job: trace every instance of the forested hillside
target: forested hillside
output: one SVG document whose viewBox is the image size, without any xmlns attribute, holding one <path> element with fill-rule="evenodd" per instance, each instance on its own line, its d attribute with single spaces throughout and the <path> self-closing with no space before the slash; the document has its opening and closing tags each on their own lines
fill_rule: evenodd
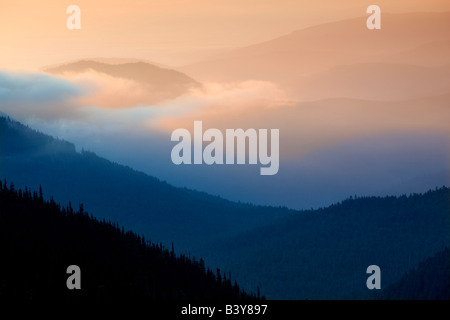
<svg viewBox="0 0 450 320">
<path fill-rule="evenodd" d="M 182 255 L 176 255 L 173 249 L 169 251 L 160 244 L 153 243 L 130 231 L 126 231 L 116 223 L 99 221 L 88 214 L 81 205 L 80 210 L 74 210 L 71 206 L 63 207 L 53 201 L 44 201 L 42 192 L 15 190 L 14 186 L 0 183 L 0 300 L 27 300 L 52 301 L 77 299 L 83 301 L 101 300 L 140 301 L 199 299 L 233 299 L 256 298 L 240 290 L 236 282 L 219 270 L 213 272 L 205 267 L 204 261 Z M 78 265 L 81 270 L 81 290 L 68 290 L 65 282 L 69 276 L 65 271 L 69 265 Z"/>
<path fill-rule="evenodd" d="M 303 211 L 249 232 L 206 245 L 205 252 L 216 252 L 210 261 L 233 271 L 241 285 L 252 287 L 259 285 L 268 298 L 329 299 L 368 299 L 375 298 L 377 293 L 366 288 L 367 275 L 366 270 L 369 265 L 378 265 L 381 270 L 381 291 L 400 279 L 405 272 L 415 267 L 422 261 L 450 245 L 450 188 L 443 187 L 426 193 L 397 197 L 371 197 L 351 198 L 326 208 L 315 210 Z"/>
<path fill-rule="evenodd" d="M 236 203 L 200 192 L 174 187 L 158 179 L 124 166 L 111 162 L 88 151 L 76 152 L 74 144 L 41 133 L 5 117 L 0 117 L 0 179 L 6 179 L 15 183 L 17 187 L 38 189 L 40 185 L 58 202 L 65 205 L 70 201 L 75 204 L 83 203 L 94 212 L 97 218 L 104 218 L 116 221 L 141 234 L 147 234 L 168 246 L 173 241 L 177 249 L 187 252 L 194 252 L 199 245 L 221 236 L 228 236 L 271 221 L 295 211 L 281 208 L 257 206 Z"/>
<path fill-rule="evenodd" d="M 389 287 L 380 295 L 381 299 L 419 300 L 450 300 L 450 250 L 448 246 L 444 250 L 437 253 L 432 257 L 427 259 L 418 265 L 419 266 L 407 272 L 400 280 Z"/>
</svg>

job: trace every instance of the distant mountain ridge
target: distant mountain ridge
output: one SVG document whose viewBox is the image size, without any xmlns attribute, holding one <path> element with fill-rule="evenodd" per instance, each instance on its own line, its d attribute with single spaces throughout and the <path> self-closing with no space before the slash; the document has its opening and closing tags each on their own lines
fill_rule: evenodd
<svg viewBox="0 0 450 320">
<path fill-rule="evenodd" d="M 269 299 L 375 299 L 387 289 L 386 296 L 395 299 L 413 297 L 415 293 L 407 291 L 408 285 L 397 287 L 390 292 L 388 288 L 398 282 L 408 270 L 416 268 L 418 264 L 450 245 L 450 188 L 442 187 L 425 193 L 398 197 L 368 197 L 350 198 L 323 209 L 301 211 L 297 214 L 284 217 L 270 224 L 215 243 L 205 244 L 205 252 L 214 252 L 208 261 L 215 263 L 228 270 L 232 270 L 236 278 L 242 285 L 250 287 L 258 283 Z M 449 282 L 443 275 L 448 274 L 445 270 L 434 275 L 432 271 L 421 265 L 418 272 L 403 282 L 413 284 L 423 282 Z M 369 290 L 366 286 L 367 275 L 366 270 L 368 266 L 375 264 L 381 268 L 381 290 Z M 442 287 L 430 283 L 429 290 L 420 294 L 423 299 L 431 299 L 438 294 Z M 423 279 L 415 277 L 424 275 Z"/>
<path fill-rule="evenodd" d="M 323 72 L 334 66 L 357 63 L 379 62 L 379 57 L 413 49 L 430 42 L 440 41 L 444 42 L 450 40 L 450 36 L 448 32 L 450 28 L 450 12 L 441 13 L 415 13 L 395 14 L 383 13 L 382 29 L 374 31 L 366 29 L 366 16 L 322 24 L 299 30 L 290 33 L 270 40 L 236 49 L 224 54 L 216 56 L 204 61 L 182 67 L 180 70 L 196 77 L 201 80 L 265 80 L 286 83 L 317 72 Z"/>
<path fill-rule="evenodd" d="M 90 61 L 94 62 L 107 64 L 114 65 L 129 63 L 136 63 L 140 62 L 156 66 L 160 68 L 171 69 L 169 66 L 152 61 L 144 59 L 134 58 L 128 58 L 110 57 L 106 58 L 102 57 L 91 57 L 93 58 L 76 59 L 71 61 L 67 61 L 63 63 L 57 63 L 41 67 L 42 71 L 59 67 L 72 64 L 81 61 Z"/>
<path fill-rule="evenodd" d="M 0 117 L 0 177 L 13 182 L 19 187 L 27 186 L 36 189 L 41 185 L 45 188 L 46 192 L 64 205 L 71 201 L 75 203 L 83 203 L 100 218 L 105 217 L 119 222 L 141 234 L 150 234 L 167 245 L 173 241 L 178 249 L 185 250 L 191 249 L 215 237 L 239 232 L 272 220 L 295 211 L 284 208 L 264 207 L 236 203 L 200 192 L 174 187 L 155 178 L 127 167 L 116 164 L 87 151 L 76 152 L 73 144 L 54 138 L 31 129 L 19 123 L 4 117 Z"/>
<path fill-rule="evenodd" d="M 303 29 L 263 42 L 236 49 L 200 62 L 185 66 L 179 69 L 201 81 L 236 81 L 259 80 L 272 82 L 286 90 L 293 99 L 309 100 L 342 97 L 381 100 L 412 98 L 449 93 L 449 71 L 448 44 L 450 40 L 450 11 L 441 13 L 426 13 L 382 14 L 382 28 L 378 30 L 368 30 L 366 26 L 366 17 L 355 18 L 318 25 Z"/>
<path fill-rule="evenodd" d="M 133 62 L 121 62 L 109 63 L 92 60 L 81 60 L 52 67 L 44 68 L 45 72 L 56 75 L 75 74 L 81 74 L 89 72 L 95 72 L 107 75 L 116 78 L 129 80 L 142 85 L 145 90 L 154 97 L 154 101 L 160 101 L 168 99 L 172 99 L 186 93 L 192 88 L 196 88 L 202 85 L 199 82 L 180 72 L 167 68 L 160 67 L 149 63 L 137 60 Z"/>
</svg>

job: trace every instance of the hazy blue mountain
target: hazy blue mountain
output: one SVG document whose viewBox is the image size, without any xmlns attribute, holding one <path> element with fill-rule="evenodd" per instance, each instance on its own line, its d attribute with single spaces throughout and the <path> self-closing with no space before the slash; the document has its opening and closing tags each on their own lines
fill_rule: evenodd
<svg viewBox="0 0 450 320">
<path fill-rule="evenodd" d="M 447 246 L 444 250 L 440 251 L 433 256 L 420 263 L 419 266 L 405 273 L 401 279 L 387 288 L 380 296 L 381 299 L 421 300 L 450 300 L 450 250 Z"/>
<path fill-rule="evenodd" d="M 153 177 L 99 157 L 93 153 L 88 151 L 76 152 L 74 145 L 68 142 L 56 139 L 33 130 L 17 122 L 0 117 L 0 178 L 13 182 L 18 187 L 30 187 L 37 190 L 41 184 L 47 196 L 52 196 L 65 206 L 70 200 L 75 207 L 81 202 L 99 217 L 117 221 L 139 233 L 148 234 L 154 239 L 169 245 L 173 240 L 177 249 L 190 250 L 216 237 L 230 235 L 268 222 L 276 218 L 294 212 L 285 208 L 263 207 L 236 203 L 203 193 L 174 187 Z"/>
<path fill-rule="evenodd" d="M 367 275 L 366 270 L 369 265 L 378 265 L 381 269 L 381 291 L 400 279 L 406 271 L 450 244 L 450 188 L 442 188 L 422 194 L 397 197 L 368 197 L 348 199 L 342 202 L 323 209 L 306 211 L 302 211 L 235 237 L 208 244 L 204 252 L 215 253 L 213 257 L 209 253 L 209 263 L 216 263 L 227 270 L 232 270 L 235 276 L 242 285 L 253 286 L 259 285 L 268 298 L 333 299 L 365 299 L 377 297 L 375 292 L 368 290 L 366 286 Z M 407 296 L 409 292 L 400 292 L 398 296 Z M 442 282 L 447 279 L 437 276 Z M 439 281 L 434 278 L 429 281 Z"/>
</svg>

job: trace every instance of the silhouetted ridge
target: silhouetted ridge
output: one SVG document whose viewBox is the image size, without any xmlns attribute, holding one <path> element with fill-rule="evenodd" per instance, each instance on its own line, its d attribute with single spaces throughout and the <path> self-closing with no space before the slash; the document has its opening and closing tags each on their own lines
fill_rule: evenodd
<svg viewBox="0 0 450 320">
<path fill-rule="evenodd" d="M 173 248 L 169 251 L 161 244 L 156 244 L 130 231 L 126 231 L 116 223 L 100 221 L 85 212 L 82 205 L 75 211 L 72 206 L 62 207 L 53 200 L 47 201 L 43 199 L 42 191 L 16 190 L 13 184 L 8 187 L 6 181 L 0 185 L 0 251 L 2 255 L 2 262 L 0 266 L 0 300 L 14 299 L 48 301 L 77 299 L 83 301 L 98 299 L 129 301 L 144 300 L 223 299 L 257 298 L 242 291 L 237 284 L 218 270 L 214 272 L 206 268 L 203 259 L 197 260 L 182 254 L 176 255 Z M 67 290 L 66 281 L 69 276 L 66 272 L 67 266 L 76 264 L 81 268 L 81 290 Z"/>
<path fill-rule="evenodd" d="M 153 99 L 145 102 L 157 102 L 162 100 L 175 98 L 187 92 L 192 88 L 199 87 L 200 83 L 185 74 L 172 69 L 164 68 L 144 62 L 133 62 L 116 64 L 112 64 L 89 60 L 82 60 L 44 69 L 46 72 L 57 75 L 68 73 L 74 73 L 95 72 L 104 74 L 116 78 L 124 79 L 138 83 L 144 86 L 148 93 L 152 92 L 154 94 Z"/>
<path fill-rule="evenodd" d="M 432 257 L 420 263 L 418 267 L 413 269 L 408 272 L 398 281 L 386 289 L 380 297 L 382 299 L 422 300 L 450 300 L 450 250 L 448 246 L 444 250 L 437 253 Z"/>
<path fill-rule="evenodd" d="M 11 120 L 9 117 L 1 116 L 0 114 L 0 154 L 5 156 L 20 155 L 37 155 L 47 153 L 50 151 L 57 153 L 75 153 L 75 146 L 71 143 L 45 135 L 16 121 Z"/>
<path fill-rule="evenodd" d="M 196 191 L 174 187 L 156 178 L 100 157 L 89 151 L 76 152 L 73 145 L 36 131 L 8 118 L 0 117 L 0 178 L 15 182 L 16 187 L 38 189 L 40 185 L 60 203 L 66 206 L 70 200 L 74 203 L 83 203 L 94 212 L 97 218 L 106 218 L 120 223 L 140 234 L 150 235 L 167 246 L 173 241 L 178 249 L 185 252 L 193 252 L 195 247 L 219 236 L 224 236 L 264 224 L 280 216 L 288 214 L 294 211 L 281 208 L 255 206 L 228 201 L 219 197 Z"/>
<path fill-rule="evenodd" d="M 411 194 L 407 196 L 365 197 L 353 197 L 325 208 L 314 210 L 305 210 L 282 218 L 267 225 L 218 242 L 207 243 L 201 256 L 208 252 L 213 252 L 208 260 L 232 271 L 239 283 L 244 287 L 257 283 L 269 299 L 371 299 L 377 297 L 377 290 L 368 290 L 366 286 L 367 275 L 366 271 L 367 267 L 374 264 L 381 268 L 381 291 L 398 281 L 406 271 L 415 267 L 421 262 L 450 245 L 450 188 L 442 187 L 419 194 Z M 425 276 L 431 275 L 430 281 L 448 281 L 441 274 L 429 272 Z M 433 297 L 435 293 L 429 292 L 429 298 Z M 426 277 L 422 280 L 416 281 L 428 281 Z"/>
</svg>

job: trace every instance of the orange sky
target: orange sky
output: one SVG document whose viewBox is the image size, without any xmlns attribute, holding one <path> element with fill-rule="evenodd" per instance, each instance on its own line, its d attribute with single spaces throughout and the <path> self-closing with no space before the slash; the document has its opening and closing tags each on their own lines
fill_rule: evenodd
<svg viewBox="0 0 450 320">
<path fill-rule="evenodd" d="M 197 61 L 222 50 L 254 43 L 273 38 L 307 26 L 364 15 L 368 4 L 378 4 L 383 12 L 450 11 L 450 0 L 379 0 L 375 1 L 359 0 L 323 0 L 319 1 L 305 0 L 168 0 L 112 0 L 108 1 L 78 0 L 65 1 L 45 0 L 38 1 L 26 0 L 0 0 L 0 69 L 36 70 L 43 66 L 81 58 L 96 57 L 116 57 L 139 58 L 173 66 L 177 66 Z M 64 12 L 69 4 L 75 4 L 81 7 L 82 21 L 82 30 L 72 31 L 65 28 L 68 15 Z"/>
</svg>

